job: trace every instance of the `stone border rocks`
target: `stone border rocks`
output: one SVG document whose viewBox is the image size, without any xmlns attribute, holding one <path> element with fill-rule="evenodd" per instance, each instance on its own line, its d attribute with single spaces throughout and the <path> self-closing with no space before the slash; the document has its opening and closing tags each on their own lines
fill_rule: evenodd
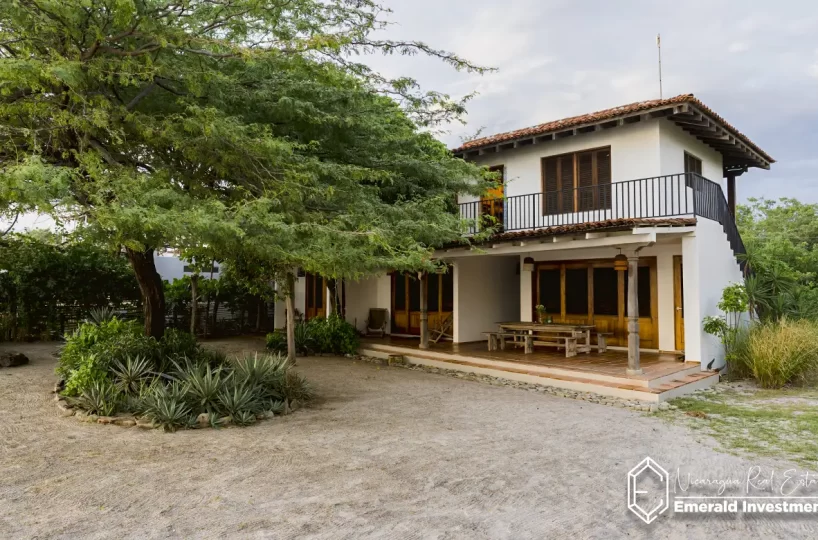
<svg viewBox="0 0 818 540">
<path fill-rule="evenodd" d="M 470 373 L 410 363 L 401 355 L 390 355 L 387 359 L 357 355 L 349 358 L 375 364 L 427 372 L 467 380 L 486 383 L 497 386 L 511 387 L 532 392 L 546 393 L 559 397 L 575 399 L 597 404 L 648 412 L 653 412 L 676 409 L 677 407 L 666 402 L 654 403 L 648 403 L 636 400 L 629 400 L 587 392 L 577 391 L 545 385 L 522 382 L 481 374 Z"/>
</svg>

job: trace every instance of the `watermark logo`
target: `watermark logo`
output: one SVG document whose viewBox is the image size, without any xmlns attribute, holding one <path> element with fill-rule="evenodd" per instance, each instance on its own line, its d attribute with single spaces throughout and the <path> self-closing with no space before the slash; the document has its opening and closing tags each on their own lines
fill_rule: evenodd
<svg viewBox="0 0 818 540">
<path fill-rule="evenodd" d="M 646 457 L 635 467 L 629 471 L 627 492 L 628 500 L 628 509 L 648 524 L 652 523 L 657 517 L 669 508 L 669 499 L 670 477 L 669 473 L 650 457 Z"/>
</svg>

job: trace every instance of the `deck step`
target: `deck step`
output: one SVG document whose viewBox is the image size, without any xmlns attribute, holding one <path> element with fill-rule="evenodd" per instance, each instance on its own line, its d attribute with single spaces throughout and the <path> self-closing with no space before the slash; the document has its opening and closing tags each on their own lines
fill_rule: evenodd
<svg viewBox="0 0 818 540">
<path fill-rule="evenodd" d="M 404 349 L 400 353 L 410 363 L 458 371 L 481 374 L 535 384 L 539 384 L 577 391 L 590 392 L 613 397 L 651 402 L 661 402 L 710 386 L 718 381 L 719 373 L 705 372 L 689 373 L 687 369 L 676 374 L 677 378 L 662 382 L 659 386 L 645 385 L 643 381 L 626 378 L 608 377 L 604 380 L 560 373 L 545 373 L 539 370 L 489 364 L 490 360 L 482 360 L 478 362 L 456 358 L 441 358 L 442 354 L 435 353 L 408 351 Z M 396 353 L 388 348 L 365 344 L 360 347 L 359 354 L 385 358 Z"/>
</svg>

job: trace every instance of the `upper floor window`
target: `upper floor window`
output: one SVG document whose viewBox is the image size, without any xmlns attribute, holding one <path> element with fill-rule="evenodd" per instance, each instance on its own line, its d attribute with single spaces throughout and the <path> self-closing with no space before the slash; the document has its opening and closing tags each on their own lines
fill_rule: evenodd
<svg viewBox="0 0 818 540">
<path fill-rule="evenodd" d="M 543 215 L 547 215 L 605 209 L 611 209 L 611 151 L 610 147 L 596 149 L 547 157 L 542 160 Z"/>
<path fill-rule="evenodd" d="M 686 152 L 684 154 L 684 173 L 695 173 L 701 175 L 702 173 L 702 160 Z"/>
</svg>

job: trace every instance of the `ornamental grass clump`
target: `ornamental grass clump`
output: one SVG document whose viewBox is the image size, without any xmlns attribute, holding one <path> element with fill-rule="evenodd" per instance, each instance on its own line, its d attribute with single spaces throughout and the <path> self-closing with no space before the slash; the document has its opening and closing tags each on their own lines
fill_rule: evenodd
<svg viewBox="0 0 818 540">
<path fill-rule="evenodd" d="M 740 339 L 735 356 L 736 369 L 751 376 L 764 388 L 779 388 L 788 384 L 809 384 L 818 381 L 818 324 L 808 320 L 790 320 L 785 318 L 780 320 L 757 325 L 750 329 L 745 337 Z"/>
</svg>

